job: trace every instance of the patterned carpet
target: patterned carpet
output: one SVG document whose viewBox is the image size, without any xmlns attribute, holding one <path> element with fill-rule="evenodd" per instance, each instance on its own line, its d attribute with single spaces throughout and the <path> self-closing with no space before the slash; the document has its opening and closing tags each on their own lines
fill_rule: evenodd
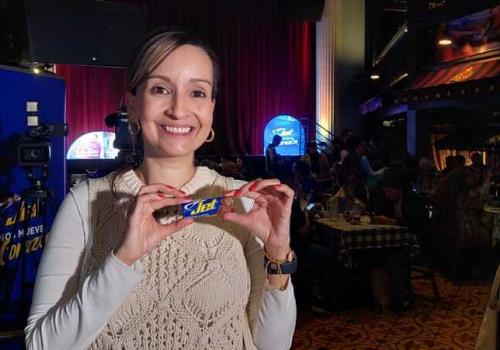
<svg viewBox="0 0 500 350">
<path fill-rule="evenodd" d="M 382 313 L 367 309 L 361 309 L 345 311 L 339 311 L 326 316 L 308 310 L 299 312 L 297 325 L 292 350 L 335 350 L 339 349 L 374 350 L 396 349 L 415 350 L 425 349 L 454 350 L 473 349 L 482 317 L 487 303 L 490 285 L 484 282 L 464 282 L 456 286 L 440 276 L 438 281 L 441 298 L 440 302 L 433 302 L 432 291 L 428 282 L 422 280 L 414 281 L 413 286 L 415 295 L 413 304 L 408 311 L 402 314 L 397 314 L 389 312 Z"/>
</svg>

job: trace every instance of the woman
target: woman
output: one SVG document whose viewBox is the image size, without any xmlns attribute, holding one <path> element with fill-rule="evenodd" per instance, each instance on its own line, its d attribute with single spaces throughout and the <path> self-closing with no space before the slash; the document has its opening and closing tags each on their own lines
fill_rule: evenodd
<svg viewBox="0 0 500 350">
<path fill-rule="evenodd" d="M 289 246 L 290 215 L 294 192 L 276 180 L 258 180 L 247 183 L 226 178 L 207 168 L 194 166 L 194 151 L 214 137 L 212 125 L 217 83 L 217 67 L 212 50 L 182 33 L 165 31 L 154 35 L 145 42 L 129 69 L 127 101 L 132 133 L 143 135 L 144 159 L 137 169 L 120 171 L 102 179 L 93 180 L 72 190 L 60 207 L 40 266 L 31 311 L 26 329 L 27 349 L 285 349 L 290 347 L 296 316 L 295 301 L 288 275 L 266 273 L 265 258 L 283 266 L 295 260 Z M 218 217 L 196 220 L 174 216 L 158 217 L 158 209 L 197 199 L 224 196 L 234 197 L 235 209 Z"/>
<path fill-rule="evenodd" d="M 453 276 L 457 277 L 476 278 L 483 274 L 490 278 L 489 274 L 494 266 L 489 232 L 482 223 L 483 209 L 484 204 L 479 192 L 474 172 L 471 168 L 462 166 L 453 170 L 438 183 L 433 199 L 438 205 L 439 210 L 438 219 L 438 232 L 442 235 L 439 239 L 438 249 L 443 253 L 453 253 L 458 265 L 454 266 L 455 274 L 459 273 L 463 276 Z"/>
</svg>

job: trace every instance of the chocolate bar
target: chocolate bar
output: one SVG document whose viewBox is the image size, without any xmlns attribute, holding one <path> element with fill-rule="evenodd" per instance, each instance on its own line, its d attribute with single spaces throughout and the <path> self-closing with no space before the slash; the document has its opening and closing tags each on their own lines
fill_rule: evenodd
<svg viewBox="0 0 500 350">
<path fill-rule="evenodd" d="M 194 218 L 210 216 L 221 214 L 232 210 L 233 199 L 229 197 L 214 197 L 212 198 L 208 198 L 197 200 L 177 206 L 170 206 L 157 210 L 154 214 L 157 220 L 168 217 L 174 217 L 180 215 L 185 218 L 189 217 Z"/>
</svg>

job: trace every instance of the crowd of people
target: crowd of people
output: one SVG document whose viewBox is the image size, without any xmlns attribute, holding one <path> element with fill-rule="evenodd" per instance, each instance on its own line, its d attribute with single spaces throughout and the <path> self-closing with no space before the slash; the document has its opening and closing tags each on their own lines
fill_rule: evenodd
<svg viewBox="0 0 500 350">
<path fill-rule="evenodd" d="M 491 235 L 493 220 L 483 209 L 495 194 L 494 180 L 500 173 L 497 169 L 489 169 L 483 162 L 482 154 L 478 152 L 472 153 L 468 162 L 463 155 L 449 156 L 446 160 L 446 167 L 440 172 L 436 167 L 433 160 L 423 157 L 417 161 L 408 159 L 397 161 L 391 160 L 382 150 L 384 146 L 373 141 L 367 142 L 353 134 L 352 130 L 346 129 L 330 143 L 310 141 L 303 156 L 283 158 L 278 151 L 279 139 L 273 140 L 266 153 L 266 171 L 259 174 L 253 166 L 244 164 L 242 158 L 224 160 L 218 165 L 214 163 L 209 165 L 219 167 L 224 174 L 249 181 L 255 177 L 277 177 L 296 191 L 292 219 L 292 245 L 297 254 L 306 256 L 311 245 L 312 217 L 319 212 L 331 211 L 334 204 L 336 211 L 348 211 L 356 206 L 375 223 L 408 226 L 418 239 L 421 256 L 428 262 L 453 278 L 490 278 L 496 267 L 496 258 Z M 310 213 L 306 208 L 312 202 L 316 210 Z M 381 260 L 377 258 L 369 262 L 374 264 Z M 406 304 L 407 300 L 401 300 L 401 304 Z M 300 285 L 297 290 L 300 294 Z"/>
</svg>

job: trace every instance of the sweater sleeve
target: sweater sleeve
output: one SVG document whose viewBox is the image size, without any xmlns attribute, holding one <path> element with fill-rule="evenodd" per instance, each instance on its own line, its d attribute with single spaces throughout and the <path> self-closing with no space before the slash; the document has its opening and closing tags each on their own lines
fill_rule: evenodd
<svg viewBox="0 0 500 350">
<path fill-rule="evenodd" d="M 254 344 L 260 350 L 266 350 L 270 349 L 275 350 L 288 349 L 291 347 L 296 321 L 296 306 L 293 286 L 290 279 L 286 289 L 282 291 L 269 285 L 267 281 L 267 275 L 264 266 L 264 252 L 263 243 L 249 232 L 245 247 L 245 254 L 250 273 L 251 283 L 251 287 L 248 308 L 249 323 Z M 243 204 L 245 211 L 250 211 L 253 201 L 243 198 Z M 235 181 L 236 188 L 238 188 L 245 182 Z"/>
<path fill-rule="evenodd" d="M 124 264 L 111 254 L 96 272 L 86 278 L 80 287 L 79 276 L 89 224 L 88 205 L 88 184 L 78 186 L 68 194 L 61 205 L 53 223 L 50 235 L 39 266 L 30 313 L 25 331 L 26 349 L 86 349 L 99 334 L 117 308 L 140 281 L 144 273 L 141 264 L 137 263 L 130 267 Z"/>
</svg>

